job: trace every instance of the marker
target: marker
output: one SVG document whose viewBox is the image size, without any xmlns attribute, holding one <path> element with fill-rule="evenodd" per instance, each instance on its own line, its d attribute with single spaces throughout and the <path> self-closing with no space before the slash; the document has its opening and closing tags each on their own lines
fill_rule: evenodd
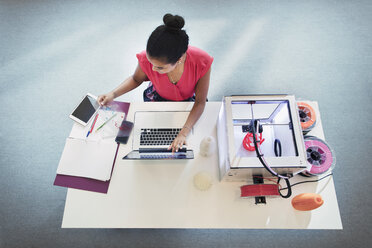
<svg viewBox="0 0 372 248">
<path fill-rule="evenodd" d="M 99 127 L 96 129 L 96 132 L 100 129 L 106 124 L 114 117 L 118 114 L 116 113 L 113 115 Z"/>
<path fill-rule="evenodd" d="M 97 119 L 99 114 L 97 113 L 93 122 L 90 129 L 87 134 L 86 137 L 88 137 L 91 132 L 92 132 Z"/>
</svg>

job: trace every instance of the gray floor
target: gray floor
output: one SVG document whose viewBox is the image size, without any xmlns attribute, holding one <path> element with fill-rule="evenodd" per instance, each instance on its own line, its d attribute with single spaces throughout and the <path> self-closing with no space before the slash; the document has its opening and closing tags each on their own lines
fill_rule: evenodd
<svg viewBox="0 0 372 248">
<path fill-rule="evenodd" d="M 372 168 L 370 157 L 372 106 L 371 98 L 372 66 L 372 1 L 193 1 L 101 1 L 22 1 L 0 0 L 0 138 L 1 151 L 0 196 L 0 247 L 367 247 L 371 245 L 371 197 L 370 193 Z M 52 185 L 60 156 L 72 122 L 67 116 L 81 96 L 87 92 L 100 94 L 110 90 L 132 73 L 136 65 L 135 53 L 144 49 L 148 35 L 158 25 L 166 12 L 177 13 L 184 16 L 191 43 L 209 52 L 215 58 L 208 98 L 212 101 L 219 101 L 223 95 L 242 93 L 291 93 L 302 99 L 319 101 L 326 140 L 336 152 L 337 160 L 334 178 L 344 230 L 198 230 L 180 229 L 172 230 L 132 229 L 128 230 L 60 229 L 65 203 L 66 189 Z M 124 101 L 141 101 L 142 89 L 119 98 Z"/>
</svg>

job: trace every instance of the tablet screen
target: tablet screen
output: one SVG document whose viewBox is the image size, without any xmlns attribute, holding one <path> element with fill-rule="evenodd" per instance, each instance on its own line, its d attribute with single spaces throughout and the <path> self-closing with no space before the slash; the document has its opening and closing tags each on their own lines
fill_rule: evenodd
<svg viewBox="0 0 372 248">
<path fill-rule="evenodd" d="M 89 121 L 92 116 L 96 111 L 99 107 L 99 105 L 97 101 L 92 97 L 88 95 L 82 100 L 82 101 L 72 114 L 75 117 L 86 123 Z"/>
</svg>

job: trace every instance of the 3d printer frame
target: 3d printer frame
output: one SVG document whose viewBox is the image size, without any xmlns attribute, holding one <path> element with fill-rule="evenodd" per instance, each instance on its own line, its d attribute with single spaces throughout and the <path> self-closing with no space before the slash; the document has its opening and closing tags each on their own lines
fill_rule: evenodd
<svg viewBox="0 0 372 248">
<path fill-rule="evenodd" d="M 220 179 L 224 181 L 245 181 L 253 175 L 271 175 L 260 162 L 254 150 L 246 150 L 242 142 L 249 131 L 249 126 L 252 120 L 259 120 L 262 130 L 260 141 L 265 140 L 260 145 L 266 160 L 270 166 L 279 174 L 293 174 L 307 168 L 306 155 L 305 147 L 295 97 L 292 95 L 242 95 L 238 96 L 224 96 L 217 124 L 217 131 L 219 155 Z M 279 142 L 280 146 L 280 157 L 277 150 Z"/>
</svg>

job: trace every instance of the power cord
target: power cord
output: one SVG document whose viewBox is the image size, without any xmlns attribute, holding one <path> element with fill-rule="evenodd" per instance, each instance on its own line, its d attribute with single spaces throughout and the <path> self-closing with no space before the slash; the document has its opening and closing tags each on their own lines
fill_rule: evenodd
<svg viewBox="0 0 372 248">
<path fill-rule="evenodd" d="M 289 178 L 292 176 L 284 176 L 279 174 L 272 170 L 265 160 L 258 144 L 259 141 L 257 141 L 256 136 L 256 130 L 260 130 L 259 129 L 259 121 L 257 120 L 252 119 L 251 122 L 252 130 L 253 134 L 253 138 L 256 154 L 262 165 L 274 176 L 278 177 L 278 184 L 280 180 L 280 179 L 284 179 L 286 183 L 288 191 L 286 195 L 282 195 L 280 191 L 279 192 L 280 195 L 284 198 L 289 198 L 292 194 L 291 186 L 289 182 Z M 257 125 L 257 129 L 256 129 L 255 125 Z"/>
<path fill-rule="evenodd" d="M 300 184 L 313 182 L 317 182 L 326 178 L 334 174 L 332 173 L 329 174 L 321 178 L 314 180 L 308 180 L 295 183 L 291 185 L 290 184 L 288 189 L 288 187 L 279 189 L 279 193 L 282 190 L 286 190 L 286 189 L 290 190 L 290 188 L 296 185 Z M 279 184 L 280 179 L 279 177 L 277 184 L 278 182 Z"/>
</svg>

